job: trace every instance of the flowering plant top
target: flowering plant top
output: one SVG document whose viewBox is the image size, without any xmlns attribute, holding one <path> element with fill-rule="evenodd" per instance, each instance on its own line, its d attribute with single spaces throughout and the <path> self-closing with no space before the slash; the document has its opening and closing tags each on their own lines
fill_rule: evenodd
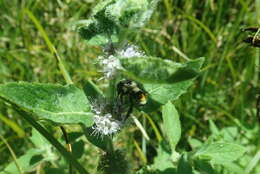
<svg viewBox="0 0 260 174">
<path fill-rule="evenodd" d="M 104 45 L 109 41 L 116 42 L 120 41 L 122 36 L 126 33 L 135 31 L 144 26 L 150 18 L 159 0 L 106 0 L 100 2 L 93 10 L 91 15 L 89 19 L 85 20 L 78 21 L 75 26 L 76 30 L 78 30 L 80 34 L 83 38 L 87 40 L 88 44 L 97 45 Z"/>
</svg>

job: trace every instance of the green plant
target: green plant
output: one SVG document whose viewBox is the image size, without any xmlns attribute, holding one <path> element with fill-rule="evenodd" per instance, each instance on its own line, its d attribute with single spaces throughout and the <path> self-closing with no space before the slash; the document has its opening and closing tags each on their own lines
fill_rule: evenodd
<svg viewBox="0 0 260 174">
<path fill-rule="evenodd" d="M 43 134 L 46 138 L 52 136 L 41 131 L 41 127 L 30 116 L 27 112 L 31 113 L 41 119 L 46 119 L 55 124 L 59 125 L 81 123 L 88 140 L 107 153 L 101 156 L 98 168 L 99 172 L 106 172 L 128 170 L 128 166 L 124 163 L 126 159 L 123 153 L 113 147 L 112 141 L 112 137 L 106 135 L 118 133 L 119 125 L 108 131 L 104 131 L 97 126 L 103 121 L 107 120 L 116 125 L 116 120 L 125 125 L 124 120 L 120 120 L 120 115 L 114 114 L 106 115 L 105 113 L 111 111 L 106 109 L 99 111 L 100 107 L 119 107 L 116 91 L 116 86 L 122 78 L 132 79 L 142 86 L 143 90 L 147 92 L 148 98 L 148 103 L 143 107 L 136 107 L 132 113 L 137 114 L 144 112 L 150 114 L 154 112 L 162 110 L 163 124 L 163 134 L 168 138 L 163 139 L 158 149 L 158 155 L 153 164 L 146 167 L 139 172 L 159 172 L 175 171 L 178 173 L 191 172 L 207 170 L 213 173 L 213 169 L 210 163 L 217 165 L 228 165 L 232 166 L 231 162 L 243 154 L 244 148 L 232 143 L 208 141 L 199 148 L 190 153 L 178 152 L 175 148 L 181 136 L 179 117 L 174 105 L 171 103 L 184 93 L 192 84 L 194 79 L 199 73 L 204 60 L 203 58 L 187 61 L 183 63 L 177 63 L 170 60 L 149 56 L 137 50 L 135 46 L 131 45 L 125 45 L 126 36 L 133 37 L 145 23 L 149 18 L 151 13 L 150 9 L 155 7 L 156 1 L 111 1 L 102 2 L 94 9 L 90 20 L 77 22 L 76 28 L 89 44 L 98 45 L 104 47 L 104 56 L 99 58 L 105 75 L 104 82 L 109 84 L 103 93 L 90 79 L 83 88 L 85 92 L 72 83 L 54 47 L 45 39 L 50 49 L 55 55 L 58 61 L 60 70 L 69 85 L 63 86 L 61 85 L 21 83 L 8 83 L 0 86 L 0 96 L 9 103 L 13 104 L 21 115 L 25 115 L 29 122 Z M 109 160 L 122 160 L 123 167 L 111 164 Z M 127 100 L 124 104 L 127 108 L 120 113 L 124 114 L 127 112 L 132 105 Z M 71 161 L 75 160 L 60 148 L 59 151 Z M 105 119 L 98 122 L 99 117 L 94 118 L 102 111 Z M 130 48 L 133 52 L 130 57 L 125 54 Z M 94 127 L 98 135 L 94 135 L 91 126 L 95 123 Z M 77 164 L 73 164 L 75 168 L 84 173 Z M 226 160 L 221 162 L 221 157 L 225 157 L 230 157 Z M 213 41 L 215 37 L 207 30 Z M 166 161 L 165 166 L 161 166 L 161 161 Z M 55 141 L 49 140 L 54 145 Z M 108 82 L 105 79 L 110 78 Z M 166 139 L 169 143 L 165 143 Z M 120 170 L 116 169 L 118 166 Z"/>
</svg>

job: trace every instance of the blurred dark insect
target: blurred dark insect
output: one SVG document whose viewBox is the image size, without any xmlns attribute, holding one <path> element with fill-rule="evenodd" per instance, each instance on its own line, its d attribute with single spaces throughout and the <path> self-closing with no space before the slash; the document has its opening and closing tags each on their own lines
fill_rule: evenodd
<svg viewBox="0 0 260 174">
<path fill-rule="evenodd" d="M 248 43 L 252 46 L 256 47 L 260 47 L 260 28 L 254 27 L 250 27 L 246 28 L 242 31 L 249 32 L 250 32 L 250 36 L 249 34 L 246 39 L 242 40 L 247 43 Z"/>
</svg>

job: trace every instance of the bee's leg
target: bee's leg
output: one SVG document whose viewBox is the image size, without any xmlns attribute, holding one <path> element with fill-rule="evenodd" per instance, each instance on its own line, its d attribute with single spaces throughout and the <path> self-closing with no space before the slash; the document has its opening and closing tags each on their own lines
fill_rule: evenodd
<svg viewBox="0 0 260 174">
<path fill-rule="evenodd" d="M 124 94 L 122 93 L 118 93 L 117 97 L 117 101 L 121 101 L 119 102 L 121 103 L 125 102 L 123 101 L 124 99 L 123 100 L 124 96 Z"/>
<path fill-rule="evenodd" d="M 130 101 L 130 105 L 127 113 L 124 120 L 127 120 L 128 116 L 129 117 L 133 110 L 134 103 L 132 99 Z"/>
<path fill-rule="evenodd" d="M 123 98 L 122 94 L 118 94 L 116 100 L 116 111 L 119 111 L 117 112 L 115 113 L 118 114 L 121 112 L 121 111 L 123 107 Z"/>
</svg>

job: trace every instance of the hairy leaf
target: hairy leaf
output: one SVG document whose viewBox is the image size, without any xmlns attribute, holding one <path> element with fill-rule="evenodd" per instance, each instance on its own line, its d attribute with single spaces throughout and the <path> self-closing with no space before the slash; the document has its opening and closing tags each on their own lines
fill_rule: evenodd
<svg viewBox="0 0 260 174">
<path fill-rule="evenodd" d="M 158 0 L 117 0 L 115 3 L 108 6 L 105 11 L 108 17 L 109 18 L 114 21 L 117 25 L 123 27 L 127 27 L 131 29 L 135 28 L 139 28 L 143 26 L 150 18 L 158 2 Z"/>
<path fill-rule="evenodd" d="M 114 42 L 118 42 L 118 37 L 121 33 L 128 32 L 125 30 L 132 30 L 144 26 L 150 18 L 159 0 L 106 0 L 98 3 L 94 9 L 89 19 L 80 21 L 76 23 L 76 29 L 80 34 L 83 38 L 87 40 L 89 44 L 96 45 L 102 45 L 106 44 L 111 41 Z"/>
<path fill-rule="evenodd" d="M 198 59 L 184 63 L 179 63 L 168 60 L 163 59 L 154 57 L 132 57 L 130 58 L 120 58 L 120 61 L 123 68 L 123 73 L 133 79 L 140 82 L 149 83 L 159 83 L 170 84 L 180 82 L 194 78 L 199 72 L 199 68 L 202 64 L 204 60 L 203 58 Z"/>
<path fill-rule="evenodd" d="M 32 133 L 31 131 L 32 136 L 30 138 L 31 142 L 34 144 L 37 149 L 44 151 L 51 151 L 51 147 L 52 147 L 50 143 L 35 129 L 32 129 Z"/>
<path fill-rule="evenodd" d="M 193 174 L 191 163 L 188 158 L 188 155 L 187 154 L 183 154 L 178 162 L 177 171 L 177 173 L 175 174 Z"/>
<path fill-rule="evenodd" d="M 171 84 L 162 84 L 144 83 L 143 86 L 144 89 L 149 95 L 148 101 L 149 99 L 149 98 L 161 104 L 165 104 L 169 101 L 177 100 L 182 94 L 186 93 L 187 89 L 192 85 L 192 80 L 187 80 L 189 81 L 185 81 Z"/>
<path fill-rule="evenodd" d="M 91 15 L 94 16 L 98 13 L 105 10 L 107 6 L 114 3 L 116 1 L 114 0 L 103 0 L 105 1 L 101 1 L 93 8 L 92 13 Z"/>
<path fill-rule="evenodd" d="M 156 151 L 157 151 L 157 155 L 154 159 L 154 160 L 153 164 L 148 167 L 154 171 L 157 171 L 159 173 L 175 173 L 176 170 L 174 165 L 171 159 L 171 153 L 166 143 L 167 142 L 162 141 L 158 147 Z"/>
<path fill-rule="evenodd" d="M 45 84 L 33 83 L 21 82 L 19 83 L 9 83 L 0 85 L 0 97 L 11 103 L 16 105 L 22 108 L 27 111 L 32 112 L 40 118 L 50 120 L 56 123 L 66 124 L 69 123 L 81 123 L 87 126 L 91 126 L 93 123 L 93 115 L 90 111 L 90 105 L 83 91 L 72 85 L 60 86 L 62 85 Z"/>
<path fill-rule="evenodd" d="M 116 29 L 113 28 L 115 27 L 113 23 L 106 20 L 106 23 L 100 24 L 97 20 L 93 19 L 88 19 L 90 20 L 82 20 L 75 23 L 74 22 L 74 26 L 81 36 L 81 37 L 85 39 L 89 45 L 103 45 L 109 43 L 110 41 L 114 42 L 118 42 L 118 38 L 116 34 Z M 109 30 L 104 29 L 109 26 Z M 108 26 L 103 26 L 106 25 Z"/>
<path fill-rule="evenodd" d="M 179 115 L 174 105 L 170 102 L 167 103 L 167 104 L 162 107 L 162 108 L 163 126 L 164 130 L 171 147 L 172 152 L 176 151 L 175 150 L 175 148 L 181 136 L 181 127 L 179 117 Z"/>
<path fill-rule="evenodd" d="M 214 174 L 215 173 L 213 168 L 211 164 L 207 161 L 203 160 L 194 160 L 194 168 L 200 173 Z"/>
<path fill-rule="evenodd" d="M 204 145 L 199 149 L 198 149 L 194 155 L 194 157 L 201 159 L 211 160 L 214 164 L 225 164 L 233 161 L 237 159 L 242 156 L 245 152 L 245 148 L 239 145 L 230 143 L 215 143 L 211 144 L 208 144 Z"/>
<path fill-rule="evenodd" d="M 161 104 L 165 104 L 169 101 L 177 100 L 182 94 L 186 93 L 187 89 L 192 85 L 194 78 L 192 78 L 192 76 L 196 74 L 198 74 L 203 62 L 204 62 L 204 58 L 200 58 L 192 61 L 187 62 L 184 66 L 186 68 L 181 68 L 181 70 L 178 70 L 176 72 L 172 77 L 173 79 L 165 82 L 168 82 L 160 84 L 156 83 L 143 83 L 143 87 L 145 91 L 149 94 L 149 98 Z M 182 71 L 183 69 L 187 69 L 184 71 Z M 189 72 L 194 72 L 194 74 L 191 73 Z M 181 71 L 183 75 L 182 77 L 181 73 Z M 189 77 L 190 79 L 187 78 Z"/>
</svg>

